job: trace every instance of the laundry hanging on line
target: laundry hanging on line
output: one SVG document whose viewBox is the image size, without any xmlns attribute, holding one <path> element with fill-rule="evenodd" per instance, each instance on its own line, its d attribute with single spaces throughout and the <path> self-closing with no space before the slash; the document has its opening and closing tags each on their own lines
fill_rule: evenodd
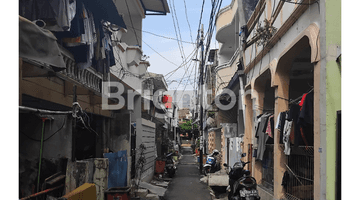
<svg viewBox="0 0 360 200">
<path fill-rule="evenodd" d="M 281 140 L 285 145 L 285 149 L 284 151 L 286 155 L 290 155 L 290 149 L 292 144 L 296 146 L 303 145 L 308 146 L 313 145 L 314 140 L 313 137 L 314 133 L 313 132 L 313 95 L 314 95 L 312 90 L 310 93 L 306 93 L 302 95 L 302 98 L 299 104 L 295 104 L 293 103 L 288 111 L 279 113 L 276 127 L 282 136 L 280 139 L 281 144 Z"/>
</svg>

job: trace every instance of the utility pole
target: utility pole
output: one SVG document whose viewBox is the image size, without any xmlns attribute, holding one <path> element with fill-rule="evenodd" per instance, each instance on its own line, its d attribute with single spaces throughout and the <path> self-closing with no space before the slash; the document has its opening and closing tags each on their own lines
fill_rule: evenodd
<svg viewBox="0 0 360 200">
<path fill-rule="evenodd" d="M 203 150 L 204 146 L 203 135 L 203 88 L 204 80 L 203 82 L 204 60 L 204 46 L 203 42 L 204 38 L 203 31 L 203 23 L 201 26 L 201 36 L 200 40 L 201 52 L 201 56 L 200 73 L 199 77 L 200 81 L 200 120 L 200 160 L 199 164 L 200 162 L 199 170 L 200 168 L 200 173 L 202 173 L 203 165 Z"/>
<path fill-rule="evenodd" d="M 170 124 L 170 128 L 173 123 L 174 125 L 174 130 L 173 128 L 174 136 L 174 140 L 177 141 L 176 138 L 177 140 L 176 125 L 177 121 L 175 121 L 175 113 L 176 107 L 174 103 L 172 107 L 173 107 L 173 111 L 172 115 L 173 113 L 172 120 L 173 118 L 172 122 L 173 121 L 171 125 Z"/>
</svg>

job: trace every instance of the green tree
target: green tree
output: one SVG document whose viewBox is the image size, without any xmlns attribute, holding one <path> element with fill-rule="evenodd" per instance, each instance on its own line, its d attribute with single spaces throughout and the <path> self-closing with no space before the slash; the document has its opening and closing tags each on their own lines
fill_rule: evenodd
<svg viewBox="0 0 360 200">
<path fill-rule="evenodd" d="M 192 131 L 192 127 L 191 123 L 192 125 L 192 120 L 189 120 L 185 123 L 180 125 L 180 127 L 181 131 L 185 132 L 189 132 Z M 194 123 L 194 129 L 198 128 L 197 127 L 196 123 L 195 125 Z"/>
</svg>

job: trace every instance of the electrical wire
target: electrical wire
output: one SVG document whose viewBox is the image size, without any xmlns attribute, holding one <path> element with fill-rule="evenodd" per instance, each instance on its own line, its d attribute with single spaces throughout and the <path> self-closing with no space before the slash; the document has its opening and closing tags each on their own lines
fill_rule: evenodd
<svg viewBox="0 0 360 200">
<path fill-rule="evenodd" d="M 143 40 L 142 41 L 143 43 L 151 49 L 157 54 L 164 59 L 170 63 L 176 66 L 179 66 L 173 62 L 165 57 L 165 56 L 162 55 L 148 44 Z M 177 68 L 177 69 L 182 67 L 183 63 Z M 116 41 L 119 42 L 121 41 Z"/>
<path fill-rule="evenodd" d="M 116 69 L 118 70 L 111 69 L 113 73 L 114 72 L 118 72 L 119 73 L 118 77 L 121 81 L 122 80 L 124 76 L 131 76 L 136 77 L 140 79 L 143 79 L 143 76 L 146 74 L 135 74 L 132 72 L 123 67 L 121 57 L 119 53 L 117 53 L 118 57 L 117 59 L 115 56 L 115 60 L 120 64 L 121 68 Z M 120 79 L 120 75 L 122 72 L 122 76 Z"/>
<path fill-rule="evenodd" d="M 196 58 L 194 59 L 197 60 L 197 56 L 198 48 L 201 46 L 197 46 L 193 51 L 194 52 L 191 52 L 187 58 L 186 57 L 187 62 L 186 60 L 184 64 L 183 62 L 179 67 L 172 71 L 166 74 L 164 77 L 169 76 L 167 75 L 171 74 L 167 79 L 171 76 L 179 69 L 189 62 L 190 61 L 191 61 L 191 59 L 189 60 L 187 60 L 192 54 L 193 53 L 194 53 L 196 49 L 196 52 L 191 58 L 193 58 L 195 54 Z"/>
<path fill-rule="evenodd" d="M 192 60 L 190 59 L 194 56 L 192 54 L 197 51 L 198 48 L 194 48 L 194 49 L 188 56 L 185 61 L 186 62 L 184 62 L 180 65 L 178 65 L 168 59 L 164 56 L 162 55 L 153 48 L 143 40 L 141 41 L 146 45 L 161 57 L 168 61 L 169 62 L 176 66 L 178 66 L 177 68 L 171 71 L 164 76 L 164 77 L 169 76 L 169 77 L 165 79 L 167 80 L 179 69 L 185 66 L 187 66 L 185 65 Z M 119 41 L 114 41 L 117 42 L 121 42 Z M 191 58 L 190 56 L 191 56 L 192 56 Z"/>
<path fill-rule="evenodd" d="M 188 70 L 189 69 L 191 65 L 189 64 L 185 71 L 185 72 L 178 85 L 178 86 L 175 91 L 175 93 L 184 79 L 185 75 L 187 74 Z M 187 77 L 191 77 L 191 73 L 190 75 Z"/>
<path fill-rule="evenodd" d="M 169 85 L 170 84 L 174 82 L 180 82 L 181 78 L 177 79 L 166 81 Z M 194 79 L 194 75 L 188 75 L 190 76 L 185 76 L 184 78 L 186 81 Z M 194 81 L 190 82 L 193 83 L 193 82 Z"/>
<path fill-rule="evenodd" d="M 179 42 L 181 45 L 181 46 L 183 53 L 183 54 L 185 58 L 185 53 L 182 42 L 180 41 L 182 41 L 181 32 L 178 19 L 177 16 L 176 9 L 175 5 L 174 0 L 173 0 L 173 4 L 174 14 L 176 21 L 177 27 L 179 32 L 179 36 L 180 38 Z"/>
<path fill-rule="evenodd" d="M 148 31 L 142 30 L 143 29 L 138 29 L 138 28 L 127 25 L 127 27 L 131 27 L 133 29 L 144 32 L 145 33 L 146 33 L 159 37 L 171 40 L 180 41 L 180 40 L 179 40 L 175 38 L 165 36 L 161 35 Z M 195 44 L 197 43 L 186 41 L 181 40 L 182 41 L 180 42 L 191 44 Z"/>
<path fill-rule="evenodd" d="M 189 56 L 193 56 L 191 58 L 194 57 L 195 54 L 196 56 L 198 48 L 194 48 L 194 49 L 189 55 L 186 60 L 186 61 L 182 63 L 179 67 L 171 71 L 164 76 L 165 77 L 169 76 L 169 77 L 165 79 L 167 79 L 173 75 L 177 70 L 184 66 L 189 62 L 191 61 L 191 59 L 187 59 L 191 57 Z"/>
<path fill-rule="evenodd" d="M 189 28 L 191 41 L 193 41 L 191 28 L 188 18 L 187 10 L 186 1 L 184 0 L 183 3 L 184 1 L 185 13 L 185 14 L 187 22 Z M 193 44 L 195 44 L 194 42 Z"/>
<path fill-rule="evenodd" d="M 184 78 L 187 73 L 188 70 L 190 66 L 189 64 L 188 67 L 186 69 L 184 74 L 177 87 L 175 91 L 176 92 L 182 82 Z"/>
<path fill-rule="evenodd" d="M 204 8 L 205 0 L 203 0 L 202 6 L 201 9 L 200 20 L 199 18 L 198 32 L 196 40 L 196 44 L 199 45 L 200 33 L 200 29 L 202 18 Z"/>
<path fill-rule="evenodd" d="M 204 60 L 206 60 L 208 49 L 209 51 L 210 43 L 212 38 L 212 34 L 214 30 L 214 18 L 217 8 L 219 12 L 222 2 L 222 0 L 220 1 L 212 1 L 212 8 L 209 21 L 209 25 L 208 30 L 205 37 L 207 37 L 207 41 L 205 47 L 206 51 L 205 49 L 204 56 L 205 56 Z M 204 80 L 204 76 L 203 75 L 199 75 L 199 80 L 198 84 L 200 84 L 200 79 Z M 200 22 L 199 24 L 198 37 L 199 39 L 200 27 L 202 15 L 202 12 L 201 15 Z M 221 78 L 220 75 L 219 77 Z M 202 10 L 203 12 L 203 9 Z"/>
<path fill-rule="evenodd" d="M 222 1 L 224 0 L 219 0 L 221 1 L 215 1 L 213 2 L 213 6 L 212 11 L 210 16 L 208 32 L 206 33 L 209 33 L 207 39 L 205 54 L 206 57 L 208 54 L 209 49 L 212 38 L 212 35 L 214 31 L 215 26 L 215 22 L 214 18 L 219 11 L 221 7 Z M 217 13 L 216 11 L 217 9 Z"/>
<path fill-rule="evenodd" d="M 178 40 L 182 40 L 180 39 L 179 39 L 177 27 L 175 21 L 175 17 L 174 16 L 176 12 L 172 5 L 171 0 L 169 2 L 169 7 L 171 11 L 171 14 L 172 18 L 175 31 L 176 37 Z M 179 49 L 181 56 L 181 57 L 184 63 L 185 56 L 182 44 L 182 43 L 178 41 L 177 40 Z M 179 34 L 180 34 L 180 30 L 179 30 Z M 179 25 L 178 27 L 179 28 Z"/>
<path fill-rule="evenodd" d="M 173 76 L 177 70 L 178 70 L 183 67 L 186 67 L 189 62 L 191 62 L 196 53 L 197 51 L 195 53 L 195 54 L 192 55 L 191 53 L 188 57 L 188 59 L 191 54 L 192 56 L 191 58 L 186 60 L 184 64 L 183 62 L 179 67 L 168 73 L 163 77 L 167 77 L 166 80 L 169 80 L 171 76 Z M 195 51 L 191 52 L 194 53 L 194 52 Z M 195 50 L 197 49 L 193 49 Z"/>
<path fill-rule="evenodd" d="M 184 66 L 186 66 L 186 64 L 190 62 L 194 56 L 197 56 L 198 47 L 196 48 L 195 48 L 191 54 L 190 53 L 188 57 L 187 56 L 187 61 L 184 62 L 186 63 L 182 63 L 179 67 L 168 73 L 163 77 L 169 76 L 170 77 L 166 78 L 166 80 L 170 80 L 168 79 L 179 69 Z M 191 60 L 190 58 L 188 61 L 188 59 L 192 54 Z M 193 56 L 192 53 L 193 53 L 195 52 L 195 53 Z M 196 53 L 195 51 L 196 49 Z M 195 60 L 197 60 L 196 58 Z M 196 75 L 195 76 L 196 78 Z"/>
<path fill-rule="evenodd" d="M 195 43 L 186 41 L 175 39 L 177 38 L 173 38 L 165 36 L 160 35 L 147 31 L 142 30 L 142 32 L 146 33 L 159 37 L 171 40 L 179 41 L 179 42 L 191 44 L 197 44 Z"/>
<path fill-rule="evenodd" d="M 130 12 L 130 11 L 127 0 L 125 0 L 126 5 L 127 9 L 131 24 L 132 24 L 132 27 L 134 27 L 132 19 Z M 138 44 L 136 45 L 140 46 L 140 45 L 137 35 L 136 31 L 134 29 L 135 37 L 136 39 Z"/>
<path fill-rule="evenodd" d="M 194 82 L 194 86 L 193 87 L 195 93 L 196 87 L 197 78 L 197 74 L 196 70 L 197 72 L 197 67 L 195 67 L 195 72 L 194 76 L 195 75 Z M 194 95 L 195 97 L 195 94 Z"/>
<path fill-rule="evenodd" d="M 188 84 L 188 82 L 187 82 L 180 96 L 180 100 L 181 99 Z M 195 67 L 196 69 L 196 64 L 198 63 L 194 63 L 193 67 L 190 73 L 190 77 L 191 76 L 192 72 L 194 69 Z M 188 81 L 190 80 L 189 78 Z"/>
<path fill-rule="evenodd" d="M 47 138 L 42 141 L 44 142 L 48 140 L 61 130 L 62 130 L 65 124 L 66 120 L 66 119 L 65 117 L 62 125 L 57 131 L 56 131 Z M 35 139 L 29 136 L 22 131 L 20 130 L 18 131 L 21 133 L 31 140 L 38 142 L 41 142 L 41 140 Z"/>
<path fill-rule="evenodd" d="M 89 123 L 89 118 L 87 114 L 83 111 L 79 103 L 77 102 L 73 102 L 73 111 L 72 115 L 74 119 L 79 119 L 81 121 L 85 128 L 94 133 L 98 136 L 100 135 L 97 132 L 92 129 Z M 85 117 L 85 121 L 84 119 Z M 85 123 L 86 122 L 88 123 Z"/>
<path fill-rule="evenodd" d="M 143 40 L 143 44 L 144 42 L 145 44 L 146 45 L 161 57 L 167 61 L 171 63 L 176 66 L 179 66 L 162 55 L 154 49 Z"/>
</svg>

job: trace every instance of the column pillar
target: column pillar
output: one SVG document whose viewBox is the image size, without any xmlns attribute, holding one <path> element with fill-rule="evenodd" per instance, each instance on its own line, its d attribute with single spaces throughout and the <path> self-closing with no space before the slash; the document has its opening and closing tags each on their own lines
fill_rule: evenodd
<svg viewBox="0 0 360 200">
<path fill-rule="evenodd" d="M 321 63 L 320 61 L 314 64 L 314 200 L 318 200 L 325 196 L 324 191 L 322 188 L 322 181 L 326 180 L 326 156 L 322 155 L 326 149 L 321 149 L 321 132 L 324 132 L 324 126 L 321 125 L 321 121 L 325 121 L 319 117 L 323 114 L 319 111 L 322 106 L 320 103 L 323 98 L 324 93 L 320 95 L 320 90 L 321 84 L 320 86 L 321 78 L 320 73 L 321 67 Z M 326 139 L 326 133 L 325 136 Z"/>
<path fill-rule="evenodd" d="M 275 128 L 274 139 L 274 199 L 281 199 L 285 192 L 282 185 L 281 185 L 284 172 L 286 171 L 286 168 L 284 163 L 286 163 L 286 156 L 284 153 L 284 148 L 282 144 L 280 147 L 280 139 L 283 140 L 280 137 L 280 130 L 276 129 Z M 285 76 L 287 77 L 282 77 L 281 81 L 278 87 L 275 88 L 275 96 L 281 97 L 287 99 L 289 95 L 289 80 L 290 82 L 289 76 Z M 287 110 L 288 110 L 288 101 L 285 100 L 280 98 L 276 98 L 275 101 L 274 115 L 274 119 L 277 120 L 278 114 Z"/>
<path fill-rule="evenodd" d="M 256 116 L 263 113 L 262 109 L 264 104 L 264 95 L 265 97 L 264 91 L 264 87 L 258 86 L 258 87 L 255 85 L 254 89 L 257 94 L 257 96 L 254 100 L 253 109 L 255 110 Z M 257 161 L 254 158 L 254 177 L 257 181 L 259 183 L 262 178 L 262 163 Z M 257 144 L 255 144 L 253 145 L 257 147 Z M 256 141 L 255 139 L 254 141 Z"/>
<path fill-rule="evenodd" d="M 245 103 L 246 107 L 245 108 L 245 118 L 246 116 L 245 123 L 246 121 L 245 129 L 244 142 L 243 149 L 247 156 L 246 157 L 248 158 L 244 159 L 247 162 L 251 162 L 248 166 L 248 171 L 249 169 L 252 173 L 253 172 L 252 167 L 252 152 L 249 151 L 248 145 L 252 145 L 252 135 L 253 137 L 252 130 L 253 126 L 254 126 L 253 122 L 253 118 L 252 101 L 251 96 L 250 94 L 245 96 Z"/>
</svg>

